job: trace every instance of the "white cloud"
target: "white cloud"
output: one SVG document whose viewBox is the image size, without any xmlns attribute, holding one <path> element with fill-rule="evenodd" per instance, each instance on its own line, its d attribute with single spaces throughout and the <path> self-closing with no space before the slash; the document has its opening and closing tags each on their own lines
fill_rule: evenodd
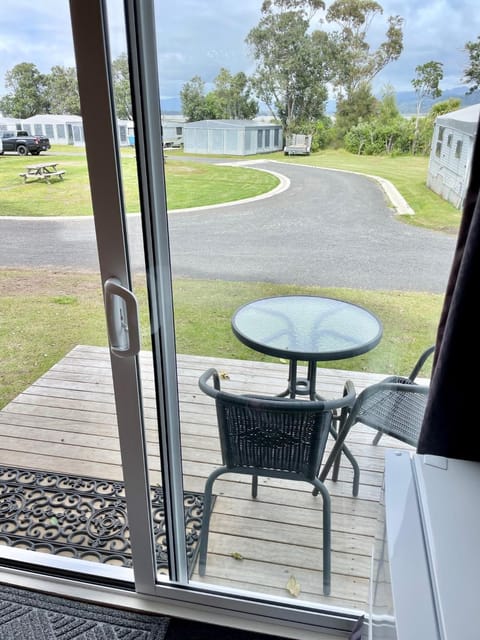
<svg viewBox="0 0 480 640">
<path fill-rule="evenodd" d="M 234 73 L 243 70 L 248 74 L 253 72 L 254 66 L 245 43 L 246 34 L 260 19 L 261 0 L 178 0 L 174 2 L 155 0 L 159 70 L 162 95 L 167 96 L 177 95 L 183 85 L 195 75 L 200 75 L 209 87 L 222 66 Z M 374 83 L 378 88 L 388 82 L 398 90 L 409 90 L 416 65 L 432 60 L 444 62 L 444 88 L 459 85 L 468 58 L 463 50 L 466 42 L 480 36 L 480 13 L 477 8 L 478 0 L 380 0 L 385 12 L 372 24 L 372 45 L 378 44 L 384 38 L 387 16 L 399 14 L 404 18 L 404 50 L 399 60 L 389 65 Z M 69 3 L 65 0 L 2 0 L 2 10 L 0 18 L 0 95 L 6 92 L 3 83 L 6 71 L 21 62 L 33 62 L 45 74 L 55 65 L 75 66 L 69 14 Z M 123 3 L 119 0 L 109 0 L 112 57 L 126 50 L 124 29 L 122 23 Z"/>
</svg>

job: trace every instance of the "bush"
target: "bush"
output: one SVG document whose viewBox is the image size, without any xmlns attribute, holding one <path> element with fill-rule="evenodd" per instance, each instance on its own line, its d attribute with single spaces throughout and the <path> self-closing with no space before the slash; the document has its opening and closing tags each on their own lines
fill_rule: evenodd
<svg viewBox="0 0 480 640">
<path fill-rule="evenodd" d="M 329 147 L 331 145 L 333 138 L 333 133 L 332 120 L 328 117 L 326 117 L 321 120 L 317 121 L 314 132 L 312 137 L 312 141 L 311 150 L 313 152 Z"/>
<path fill-rule="evenodd" d="M 389 122 L 383 122 L 377 119 L 367 122 L 362 122 L 349 130 L 345 136 L 345 149 L 350 152 L 361 155 L 404 154 L 410 152 L 413 136 L 413 129 L 410 123 L 404 119 L 399 117 Z"/>
</svg>

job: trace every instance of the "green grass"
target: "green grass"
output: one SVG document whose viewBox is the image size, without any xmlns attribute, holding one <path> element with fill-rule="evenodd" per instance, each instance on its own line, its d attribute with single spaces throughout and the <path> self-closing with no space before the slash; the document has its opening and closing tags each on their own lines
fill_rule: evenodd
<svg viewBox="0 0 480 640">
<path fill-rule="evenodd" d="M 257 171 L 247 168 L 214 165 L 212 164 L 175 161 L 168 158 L 166 164 L 166 175 L 167 201 L 169 209 L 186 208 L 216 204 L 220 202 L 228 202 L 253 197 L 269 191 L 276 187 L 279 183 L 278 178 L 264 171 Z"/>
<path fill-rule="evenodd" d="M 178 353 L 263 361 L 278 361 L 247 348 L 234 337 L 230 324 L 231 316 L 237 307 L 253 299 L 273 295 L 296 293 L 318 294 L 341 298 L 365 306 L 378 315 L 384 326 L 384 337 L 376 348 L 363 356 L 341 361 L 324 363 L 327 367 L 385 373 L 408 372 L 423 348 L 434 342 L 443 296 L 421 293 L 386 292 L 279 285 L 264 283 L 225 282 L 177 279 L 174 284 L 175 327 Z M 77 344 L 107 346 L 107 340 L 99 275 L 35 271 L 1 270 L 0 275 L 0 294 L 2 301 L 2 320 L 0 326 L 0 350 L 1 354 L 0 408 L 31 384 Z M 138 279 L 134 288 L 139 301 L 143 349 L 150 349 L 147 300 L 144 280 Z"/>
<path fill-rule="evenodd" d="M 252 283 L 182 280 L 174 281 L 174 292 L 177 347 L 179 353 L 258 360 L 273 360 L 242 345 L 232 334 L 230 322 L 233 311 L 242 304 L 253 299 L 273 295 L 296 293 L 320 294 L 345 299 L 366 306 L 380 317 L 384 326 L 384 336 L 378 347 L 363 356 L 343 361 L 326 363 L 329 367 L 387 373 L 408 372 L 422 350 L 434 342 L 443 296 L 421 293 L 363 291 Z M 34 381 L 77 344 L 107 345 L 99 275 L 5 270 L 0 272 L 0 295 L 2 302 L 0 329 L 0 347 L 2 355 L 0 402 L 2 406 Z M 87 167 L 83 149 L 58 147 L 37 158 L 0 155 L 0 215 L 89 215 L 91 211 Z M 305 157 L 288 158 L 280 154 L 265 155 L 267 159 L 375 174 L 390 180 L 401 192 L 416 212 L 416 216 L 400 218 L 410 223 L 452 233 L 456 231 L 461 214 L 424 186 L 428 160 L 422 157 L 364 157 L 330 150 Z M 168 153 L 166 165 L 168 199 L 170 208 L 181 208 L 248 197 L 273 188 L 278 180 L 263 172 L 175 160 L 182 152 Z M 48 160 L 56 160 L 67 172 L 65 182 L 24 184 L 18 175 L 26 165 Z M 136 164 L 131 148 L 121 149 L 123 177 L 128 211 L 138 211 Z M 143 348 L 150 348 L 145 286 L 141 281 L 135 288 L 140 301 Z"/>
<path fill-rule="evenodd" d="M 7 154 L 0 156 L 0 216 L 80 216 L 92 214 L 88 172 L 85 151 L 76 147 L 68 147 L 68 153 L 63 146 L 57 146 L 37 157 L 23 157 Z M 177 161 L 168 159 L 165 163 L 168 205 L 171 210 L 233 201 L 255 196 L 272 190 L 279 182 L 278 178 L 270 174 L 241 167 L 229 167 Z M 121 154 L 123 187 L 127 214 L 140 211 L 136 160 L 131 148 L 124 148 Z M 50 183 L 41 181 L 25 183 L 19 174 L 25 171 L 27 165 L 51 161 L 58 162 L 58 168 L 66 171 L 64 180 L 54 180 Z"/>
<path fill-rule="evenodd" d="M 13 155 L 0 156 L 0 216 L 43 216 L 92 215 L 86 158 L 84 148 L 76 147 L 54 146 L 47 154 L 26 158 Z M 462 213 L 429 189 L 426 185 L 428 158 L 421 156 L 359 156 L 340 150 L 325 150 L 308 156 L 286 157 L 282 152 L 255 157 L 290 163 L 345 170 L 379 176 L 392 182 L 415 212 L 415 216 L 402 216 L 403 222 L 453 234 L 457 232 Z M 252 197 L 273 189 L 278 183 L 278 179 L 270 174 L 242 167 L 230 167 L 178 160 L 184 155 L 182 151 L 168 151 L 165 165 L 168 206 L 170 210 L 200 206 L 204 206 Z M 137 167 L 133 149 L 127 147 L 121 149 L 123 186 L 127 213 L 138 212 L 140 208 L 138 192 Z M 55 159 L 66 172 L 64 181 L 57 181 L 50 184 L 40 182 L 25 184 L 18 174 L 24 171 L 26 165 Z M 238 159 L 225 156 L 225 160 Z"/>
</svg>

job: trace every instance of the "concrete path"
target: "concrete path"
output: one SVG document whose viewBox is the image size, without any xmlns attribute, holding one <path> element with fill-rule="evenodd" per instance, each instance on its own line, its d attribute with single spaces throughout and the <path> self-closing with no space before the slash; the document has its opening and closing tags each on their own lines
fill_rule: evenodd
<svg viewBox="0 0 480 640">
<path fill-rule="evenodd" d="M 252 161 L 252 167 L 283 174 L 282 185 L 275 195 L 235 204 L 184 211 L 172 211 L 169 215 L 173 275 L 208 279 L 261 281 L 307 285 L 414 291 L 444 292 L 456 241 L 454 237 L 404 224 L 395 212 L 378 182 L 368 177 L 350 173 L 271 161 Z M 98 269 L 93 222 L 91 218 L 20 219 L 0 218 L 0 267 L 48 267 L 72 270 Z M 143 254 L 139 216 L 128 215 L 128 232 L 131 263 L 134 270 L 143 270 Z"/>
</svg>

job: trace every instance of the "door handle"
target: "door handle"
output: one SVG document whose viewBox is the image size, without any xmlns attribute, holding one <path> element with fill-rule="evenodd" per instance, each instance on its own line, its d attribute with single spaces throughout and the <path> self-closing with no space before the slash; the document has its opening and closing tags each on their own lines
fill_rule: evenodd
<svg viewBox="0 0 480 640">
<path fill-rule="evenodd" d="M 130 357 L 138 354 L 140 350 L 140 341 L 137 300 L 133 292 L 123 286 L 118 279 L 113 277 L 105 280 L 104 287 L 106 316 L 111 352 L 120 357 Z"/>
</svg>

